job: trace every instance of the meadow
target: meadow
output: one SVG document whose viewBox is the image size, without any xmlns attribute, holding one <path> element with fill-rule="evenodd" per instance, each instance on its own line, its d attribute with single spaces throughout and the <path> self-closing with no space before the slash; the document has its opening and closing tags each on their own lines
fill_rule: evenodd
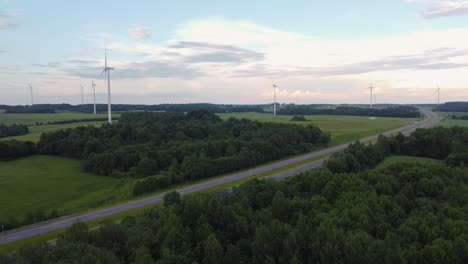
<svg viewBox="0 0 468 264">
<path fill-rule="evenodd" d="M 20 114 L 0 113 L 0 123 L 10 124 L 15 123 L 19 123 L 29 125 L 34 125 L 37 123 L 35 122 L 44 123 L 58 121 L 73 120 L 89 118 L 106 118 L 108 114 L 96 114 L 96 115 L 84 113 L 72 112 L 60 112 L 58 113 L 36 114 Z M 113 114 L 113 118 L 119 116 L 119 114 Z"/>
<path fill-rule="evenodd" d="M 76 120 L 88 118 L 106 118 L 108 114 L 99 114 L 95 115 L 83 113 L 72 112 L 68 112 L 41 114 L 9 114 L 0 112 L 0 123 L 11 124 L 15 123 L 28 125 L 29 129 L 29 133 L 25 135 L 1 138 L 0 140 L 8 140 L 12 139 L 28 141 L 38 142 L 41 134 L 62 129 L 73 128 L 81 126 L 96 125 L 101 125 L 107 122 L 105 121 L 81 122 L 65 124 L 46 124 L 49 122 Z M 113 118 L 121 116 L 119 114 L 113 114 Z M 41 123 L 43 124 L 36 125 L 36 123 Z"/>
<path fill-rule="evenodd" d="M 414 118 L 383 118 L 369 119 L 368 117 L 323 115 L 305 116 L 308 121 L 296 122 L 291 121 L 292 116 L 274 116 L 270 114 L 254 113 L 227 113 L 218 115 L 225 120 L 231 117 L 238 118 L 244 118 L 266 122 L 290 123 L 307 125 L 311 124 L 317 126 L 326 132 L 331 134 L 331 139 L 330 146 L 334 146 L 350 142 L 365 137 L 377 134 L 413 123 L 420 119 Z"/>
<path fill-rule="evenodd" d="M 60 215 L 70 214 L 123 200 L 130 196 L 133 181 L 129 179 L 121 179 L 99 176 L 83 172 L 81 161 L 55 156 L 42 156 L 38 155 L 11 161 L 0 161 L 0 222 L 13 216 L 20 220 L 29 212 L 35 213 L 38 209 L 48 214 L 52 210 L 57 210 Z"/>
</svg>

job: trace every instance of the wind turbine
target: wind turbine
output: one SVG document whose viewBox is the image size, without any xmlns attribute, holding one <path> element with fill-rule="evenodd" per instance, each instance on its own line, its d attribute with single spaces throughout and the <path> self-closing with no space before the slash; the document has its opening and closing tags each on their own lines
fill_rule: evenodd
<svg viewBox="0 0 468 264">
<path fill-rule="evenodd" d="M 29 85 L 28 83 L 28 85 L 30 89 L 30 96 L 31 102 L 31 106 L 32 108 L 34 104 L 33 97 L 33 88 L 30 83 Z"/>
<path fill-rule="evenodd" d="M 107 62 L 107 50 L 105 46 L 105 66 L 98 79 L 104 74 L 107 76 L 108 95 L 108 120 L 109 124 L 112 124 L 112 118 L 111 113 L 112 115 L 111 108 L 111 98 L 110 79 L 110 70 L 112 70 L 115 68 L 108 67 Z"/>
<path fill-rule="evenodd" d="M 372 84 L 372 82 L 370 86 L 368 89 L 370 89 L 370 107 L 372 110 L 373 106 L 373 92 L 374 88 Z"/>
<path fill-rule="evenodd" d="M 276 88 L 278 87 L 272 80 L 272 84 L 274 92 L 274 100 L 273 111 L 275 117 L 276 115 Z"/>
<path fill-rule="evenodd" d="M 96 83 L 95 85 L 94 81 L 92 81 L 93 96 L 94 110 L 94 115 L 96 115 L 96 102 L 95 93 L 95 89 Z"/>
<path fill-rule="evenodd" d="M 84 97 L 83 90 L 83 86 L 81 82 L 80 80 L 81 94 L 81 105 L 83 109 L 84 103 Z"/>
<path fill-rule="evenodd" d="M 440 88 L 438 84 L 436 91 L 434 92 L 437 93 L 437 105 L 439 108 L 440 102 Z"/>
</svg>

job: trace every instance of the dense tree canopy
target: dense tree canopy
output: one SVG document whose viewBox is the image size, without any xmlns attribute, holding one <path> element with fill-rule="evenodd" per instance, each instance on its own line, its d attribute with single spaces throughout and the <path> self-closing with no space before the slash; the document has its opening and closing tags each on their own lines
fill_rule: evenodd
<svg viewBox="0 0 468 264">
<path fill-rule="evenodd" d="M 6 160 L 18 158 L 31 155 L 36 154 L 36 146 L 33 142 L 27 141 L 10 140 L 8 141 L 0 141 L 0 160 Z"/>
<path fill-rule="evenodd" d="M 314 106 L 306 105 L 287 105 L 279 110 L 278 113 L 280 115 L 340 115 L 363 116 L 386 117 L 415 118 L 421 117 L 421 115 L 417 108 L 410 106 L 399 106 L 383 108 L 382 109 L 376 108 L 363 108 L 357 107 L 341 106 L 334 108 L 318 108 Z"/>
<path fill-rule="evenodd" d="M 109 224 L 97 230 L 89 231 L 85 224 L 77 224 L 67 231 L 58 241 L 56 247 L 51 248 L 38 246 L 32 249 L 20 250 L 14 257 L 25 260 L 29 256 L 53 263 L 64 263 L 73 258 L 87 260 L 102 259 L 102 263 L 120 262 L 125 263 L 468 263 L 468 212 L 465 207 L 468 197 L 468 171 L 464 168 L 412 163 L 394 165 L 380 171 L 360 172 L 356 174 L 333 174 L 324 169 L 305 173 L 279 182 L 271 180 L 255 180 L 236 188 L 227 193 L 193 195 L 180 198 L 177 193 L 172 193 L 165 198 L 164 205 L 147 211 L 141 215 L 124 219 L 120 225 Z"/>
<path fill-rule="evenodd" d="M 354 172 L 374 167 L 379 162 L 389 155 L 404 155 L 442 159 L 452 166 L 464 165 L 468 164 L 468 129 L 460 127 L 443 128 L 442 126 L 430 129 L 419 129 L 410 135 L 406 137 L 401 134 L 395 136 L 389 137 L 380 136 L 375 144 L 364 145 L 359 142 L 355 142 L 342 152 L 335 153 L 327 162 L 327 167 L 334 172 Z"/>
<path fill-rule="evenodd" d="M 17 124 L 7 125 L 3 123 L 0 123 L 0 138 L 12 136 L 24 135 L 29 133 L 29 129 L 28 129 L 27 125 L 21 124 Z"/>
<path fill-rule="evenodd" d="M 196 180 L 260 164 L 272 160 L 313 150 L 323 146 L 329 141 L 329 136 L 316 127 L 273 123 L 265 123 L 246 120 L 231 119 L 224 121 L 214 114 L 202 110 L 183 113 L 136 112 L 123 114 L 117 124 L 98 127 L 82 127 L 43 134 L 38 144 L 39 153 L 67 156 L 84 160 L 86 170 L 97 174 L 118 177 L 142 177 L 151 176 L 135 185 L 134 194 L 138 195 L 174 184 L 190 180 Z"/>
<path fill-rule="evenodd" d="M 435 107 L 434 109 L 435 111 L 448 112 L 468 112 L 468 102 L 447 102 L 445 103 Z"/>
</svg>

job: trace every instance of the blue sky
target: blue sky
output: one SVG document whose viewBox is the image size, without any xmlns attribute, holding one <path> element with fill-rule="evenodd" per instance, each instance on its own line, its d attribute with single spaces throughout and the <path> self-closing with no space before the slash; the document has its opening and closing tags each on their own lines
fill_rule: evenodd
<svg viewBox="0 0 468 264">
<path fill-rule="evenodd" d="M 271 78 L 280 83 L 280 102 L 294 102 L 297 95 L 303 103 L 365 103 L 368 97 L 365 87 L 374 82 L 381 102 L 430 102 L 434 100 L 431 92 L 438 83 L 445 89 L 445 100 L 468 99 L 466 65 L 468 46 L 468 1 L 396 0 L 312 1 L 135 1 L 17 1 L 0 0 L 0 104 L 26 104 L 27 82 L 33 83 L 38 103 L 57 102 L 79 103 L 79 82 L 88 85 L 98 74 L 103 61 L 103 42 L 108 41 L 109 61 L 116 68 L 113 82 L 115 103 L 211 102 L 216 103 L 263 103 L 271 101 Z M 104 83 L 98 83 L 99 100 L 104 99 Z"/>
</svg>

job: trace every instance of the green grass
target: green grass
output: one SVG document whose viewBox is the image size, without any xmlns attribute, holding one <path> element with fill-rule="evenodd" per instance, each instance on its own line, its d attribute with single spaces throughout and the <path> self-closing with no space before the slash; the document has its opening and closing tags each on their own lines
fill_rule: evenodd
<svg viewBox="0 0 468 264">
<path fill-rule="evenodd" d="M 56 121 L 74 120 L 78 119 L 91 118 L 103 118 L 107 117 L 107 114 L 99 114 L 95 115 L 91 114 L 74 112 L 62 112 L 58 113 L 36 114 L 20 114 L 0 113 L 0 123 L 10 124 L 15 123 L 22 124 L 33 125 L 37 122 L 44 123 Z M 113 117 L 117 117 L 121 114 L 113 114 Z"/>
<path fill-rule="evenodd" d="M 11 161 L 0 161 L 0 209 L 0 220 L 13 216 L 21 220 L 29 210 L 33 212 L 39 209 L 49 212 L 54 209 L 58 210 L 60 214 L 66 215 L 114 203 L 120 200 L 130 197 L 133 179 L 117 179 L 90 174 L 82 171 L 82 165 L 80 161 L 61 157 L 49 156 L 32 156 Z"/>
<path fill-rule="evenodd" d="M 220 118 L 227 119 L 231 117 L 238 118 L 245 118 L 265 122 L 276 122 L 281 123 L 304 124 L 302 125 L 310 124 L 315 125 L 322 129 L 322 130 L 331 134 L 332 139 L 329 146 L 334 146 L 356 140 L 365 137 L 377 134 L 413 123 L 421 119 L 413 118 L 383 118 L 369 119 L 368 117 L 350 116 L 317 115 L 311 116 L 305 116 L 308 121 L 302 122 L 294 122 L 290 121 L 293 116 L 273 116 L 272 114 L 252 113 L 230 113 L 228 114 L 219 114 Z"/>
<path fill-rule="evenodd" d="M 390 156 L 385 159 L 380 163 L 378 165 L 375 169 L 377 170 L 385 168 L 395 164 L 400 164 L 406 162 L 412 162 L 410 163 L 416 162 L 420 162 L 426 164 L 443 164 L 443 161 L 435 159 L 421 157 L 403 156 Z"/>
<path fill-rule="evenodd" d="M 107 122 L 105 121 L 98 121 L 94 122 L 82 122 L 66 124 L 48 125 L 29 126 L 29 133 L 25 135 L 16 136 L 8 137 L 1 138 L 0 140 L 9 140 L 13 139 L 25 141 L 29 141 L 38 142 L 42 133 L 45 133 L 54 131 L 62 129 L 73 128 L 81 126 L 99 126 Z"/>
</svg>

